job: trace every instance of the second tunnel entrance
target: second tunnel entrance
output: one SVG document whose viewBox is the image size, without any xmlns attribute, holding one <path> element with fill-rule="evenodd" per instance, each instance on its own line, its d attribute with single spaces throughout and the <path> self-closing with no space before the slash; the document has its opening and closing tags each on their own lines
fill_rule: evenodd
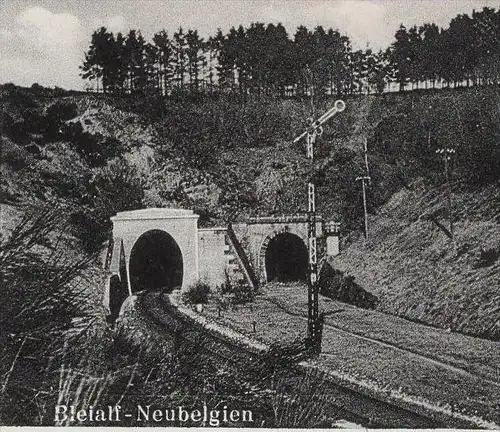
<svg viewBox="0 0 500 432">
<path fill-rule="evenodd" d="M 308 252 L 306 246 L 301 238 L 295 234 L 287 233 L 280 233 L 269 241 L 265 255 L 265 263 L 267 278 L 267 282 L 275 281 L 280 282 L 301 281 L 305 281 L 307 277 L 308 259 Z"/>
</svg>

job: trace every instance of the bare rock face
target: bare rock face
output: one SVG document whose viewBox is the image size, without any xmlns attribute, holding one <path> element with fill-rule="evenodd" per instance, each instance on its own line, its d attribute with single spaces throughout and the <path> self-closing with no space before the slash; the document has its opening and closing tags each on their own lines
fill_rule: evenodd
<svg viewBox="0 0 500 432">
<path fill-rule="evenodd" d="M 130 146 L 136 146 L 139 144 L 152 145 L 157 137 L 155 130 L 150 126 L 142 126 L 139 115 L 119 110 L 101 101 L 96 101 L 87 105 L 84 111 L 77 117 L 69 121 L 69 123 L 80 122 L 84 131 L 93 134 L 100 134 L 106 137 L 113 137 Z M 79 104 L 83 104 L 80 100 Z"/>
</svg>

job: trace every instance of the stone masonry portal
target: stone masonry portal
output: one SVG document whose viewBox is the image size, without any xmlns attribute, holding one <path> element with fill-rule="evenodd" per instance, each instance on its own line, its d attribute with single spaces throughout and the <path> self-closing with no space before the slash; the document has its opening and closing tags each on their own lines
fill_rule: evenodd
<svg viewBox="0 0 500 432">
<path fill-rule="evenodd" d="M 307 270 L 307 250 L 308 238 L 307 215 L 293 215 L 252 218 L 244 223 L 233 224 L 229 227 L 198 228 L 198 216 L 192 210 L 164 208 L 150 208 L 121 212 L 111 218 L 113 225 L 113 236 L 105 263 L 109 273 L 104 299 L 111 316 L 116 316 L 116 310 L 125 297 L 144 290 L 157 290 L 170 293 L 174 288 L 184 291 L 199 281 L 207 282 L 212 288 L 228 282 L 246 283 L 255 289 L 260 285 L 274 280 L 281 281 L 304 280 Z M 338 225 L 335 230 L 329 229 L 330 224 L 326 224 L 326 255 L 338 255 Z M 323 224 L 320 218 L 317 223 L 317 236 L 323 235 Z"/>
</svg>

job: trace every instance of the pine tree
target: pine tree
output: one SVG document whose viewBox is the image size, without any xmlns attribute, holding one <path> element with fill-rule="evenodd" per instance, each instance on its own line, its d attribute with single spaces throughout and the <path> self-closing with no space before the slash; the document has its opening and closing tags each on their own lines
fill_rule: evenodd
<svg viewBox="0 0 500 432">
<path fill-rule="evenodd" d="M 395 66 L 397 83 L 399 83 L 399 90 L 404 91 L 407 83 L 409 80 L 411 72 L 411 64 L 409 36 L 405 26 L 402 23 L 395 35 L 396 41 L 392 46 L 392 60 Z"/>
<path fill-rule="evenodd" d="M 212 38 L 211 43 L 212 48 L 217 54 L 217 64 L 216 69 L 218 77 L 218 86 L 220 92 L 224 92 L 231 91 L 233 85 L 234 79 L 233 77 L 234 61 L 233 51 L 229 40 L 229 36 L 225 36 L 219 28 L 216 35 L 216 36 Z"/>
<path fill-rule="evenodd" d="M 271 88 L 274 95 L 284 97 L 286 88 L 294 85 L 294 75 L 293 68 L 294 68 L 292 51 L 293 47 L 285 28 L 280 23 L 275 26 L 270 23 L 266 29 L 266 40 L 267 38 L 266 55 L 267 85 Z"/>
<path fill-rule="evenodd" d="M 99 91 L 99 80 L 101 80 L 101 87 L 104 94 L 113 89 L 113 69 L 116 62 L 114 50 L 114 37 L 112 33 L 109 33 L 105 27 L 102 27 L 92 34 L 91 43 L 87 52 L 82 66 L 80 66 L 82 79 L 96 80 L 97 91 Z"/>
<path fill-rule="evenodd" d="M 200 72 L 204 58 L 203 49 L 203 39 L 200 38 L 196 30 L 188 30 L 185 38 L 186 44 L 187 65 L 190 91 L 193 95 L 199 93 L 200 87 Z"/>
<path fill-rule="evenodd" d="M 126 41 L 123 35 L 119 32 L 113 45 L 113 53 L 112 57 L 114 62 L 113 77 L 113 82 L 114 92 L 120 94 L 124 93 L 126 84 L 127 72 L 127 64 L 125 50 L 125 45 Z"/>
<path fill-rule="evenodd" d="M 299 26 L 294 36 L 295 57 L 296 69 L 296 81 L 298 85 L 298 93 L 301 97 L 313 93 L 312 73 L 310 72 L 310 68 L 316 57 L 315 47 L 313 34 L 304 26 Z"/>
<path fill-rule="evenodd" d="M 172 62 L 173 58 L 173 50 L 172 41 L 170 40 L 166 31 L 163 30 L 153 35 L 153 42 L 156 48 L 157 58 L 157 71 L 158 87 L 160 94 L 165 95 L 169 94 L 171 89 L 171 83 L 173 76 Z"/>
<path fill-rule="evenodd" d="M 436 81 L 439 77 L 440 61 L 441 56 L 439 55 L 440 49 L 440 32 L 438 27 L 434 23 L 430 24 L 426 23 L 419 28 L 419 32 L 422 40 L 422 77 L 425 81 L 427 88 L 427 82 L 430 82 L 433 88 L 435 88 Z"/>
<path fill-rule="evenodd" d="M 127 67 L 127 84 L 129 92 L 132 93 L 142 92 L 145 90 L 147 83 L 147 74 L 145 56 L 146 43 L 140 32 L 135 30 L 130 30 L 127 36 L 124 50 Z"/>
<path fill-rule="evenodd" d="M 418 27 L 415 25 L 410 28 L 408 33 L 409 55 L 409 80 L 415 88 L 419 88 L 419 82 L 424 80 L 423 78 L 424 72 L 423 68 L 424 62 L 424 56 L 422 39 Z"/>
<path fill-rule="evenodd" d="M 174 35 L 174 42 L 173 47 L 174 55 L 172 63 L 174 72 L 174 82 L 176 83 L 176 87 L 182 91 L 184 88 L 185 82 L 185 78 L 187 66 L 186 44 L 185 35 L 183 30 L 181 26 L 178 31 Z"/>
</svg>

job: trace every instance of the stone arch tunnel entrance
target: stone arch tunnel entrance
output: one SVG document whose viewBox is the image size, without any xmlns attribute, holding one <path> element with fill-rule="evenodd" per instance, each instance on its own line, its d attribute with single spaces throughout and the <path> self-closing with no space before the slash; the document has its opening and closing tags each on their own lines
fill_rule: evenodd
<svg viewBox="0 0 500 432">
<path fill-rule="evenodd" d="M 270 240 L 267 247 L 265 255 L 265 259 L 266 277 L 268 282 L 273 281 L 281 282 L 298 281 L 305 281 L 307 277 L 308 261 L 308 252 L 306 246 L 301 238 L 295 234 L 287 233 L 280 233 Z"/>
<path fill-rule="evenodd" d="M 140 236 L 131 250 L 129 267 L 131 287 L 131 292 L 136 292 L 144 290 L 154 290 L 165 289 L 165 292 L 170 292 L 176 287 L 181 287 L 183 278 L 183 262 L 181 250 L 176 242 L 171 235 L 164 231 L 160 230 L 150 230 Z"/>
</svg>

